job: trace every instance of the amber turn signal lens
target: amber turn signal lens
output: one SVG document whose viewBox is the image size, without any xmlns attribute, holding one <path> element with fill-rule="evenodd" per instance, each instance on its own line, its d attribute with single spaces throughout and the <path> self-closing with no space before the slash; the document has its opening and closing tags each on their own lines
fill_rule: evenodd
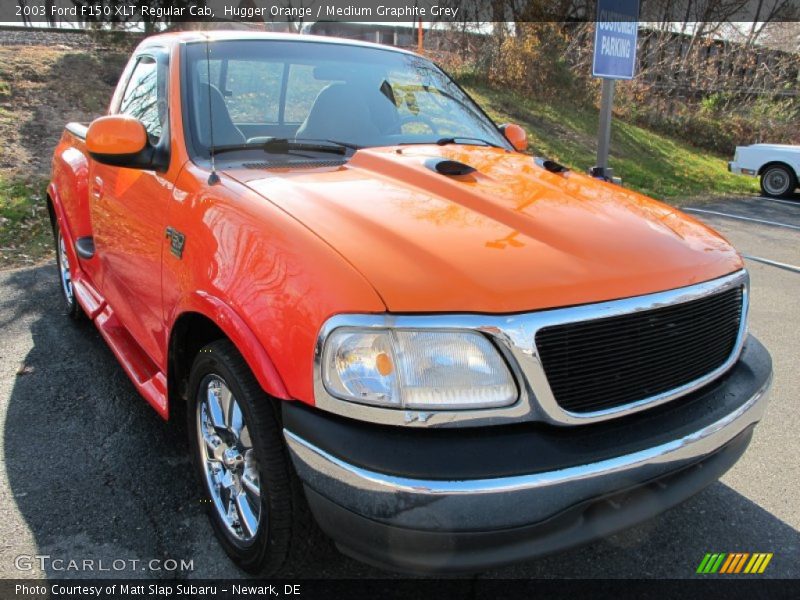
<svg viewBox="0 0 800 600">
<path fill-rule="evenodd" d="M 393 366 L 391 358 L 385 353 L 381 353 L 376 356 L 376 367 L 378 371 L 381 375 L 386 376 L 392 373 L 394 367 Z"/>
</svg>

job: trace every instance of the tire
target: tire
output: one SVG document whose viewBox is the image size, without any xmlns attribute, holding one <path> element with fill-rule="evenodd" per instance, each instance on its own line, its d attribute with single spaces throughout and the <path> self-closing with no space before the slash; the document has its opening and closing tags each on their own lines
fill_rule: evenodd
<svg viewBox="0 0 800 600">
<path fill-rule="evenodd" d="M 72 281 L 72 275 L 73 271 L 69 256 L 65 249 L 68 242 L 63 236 L 58 224 L 54 223 L 54 232 L 56 259 L 60 287 L 65 304 L 67 315 L 71 318 L 77 320 L 82 319 L 84 314 L 75 296 Z"/>
<path fill-rule="evenodd" d="M 220 340 L 205 346 L 198 354 L 190 373 L 190 397 L 187 415 L 190 450 L 212 526 L 223 548 L 237 565 L 248 572 L 268 576 L 292 572 L 309 558 L 309 548 L 321 535 L 307 506 L 300 482 L 294 472 L 282 434 L 277 403 L 261 389 L 242 357 L 230 341 Z"/>
<path fill-rule="evenodd" d="M 792 168 L 786 165 L 780 164 L 774 164 L 767 167 L 761 174 L 760 181 L 761 191 L 765 196 L 779 198 L 784 198 L 792 195 L 798 184 L 797 177 Z"/>
</svg>

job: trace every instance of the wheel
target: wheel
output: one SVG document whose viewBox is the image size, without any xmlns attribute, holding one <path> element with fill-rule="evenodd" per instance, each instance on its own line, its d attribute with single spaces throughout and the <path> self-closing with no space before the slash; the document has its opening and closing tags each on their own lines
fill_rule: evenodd
<svg viewBox="0 0 800 600">
<path fill-rule="evenodd" d="M 79 319 L 83 317 L 83 312 L 74 294 L 74 289 L 72 281 L 72 270 L 69 256 L 66 249 L 66 242 L 62 234 L 59 226 L 55 223 L 54 228 L 56 252 L 56 258 L 60 284 L 68 316 L 74 319 Z"/>
<path fill-rule="evenodd" d="M 761 176 L 760 182 L 762 193 L 767 196 L 772 197 L 785 197 L 791 195 L 797 186 L 797 178 L 793 170 L 789 166 L 776 164 L 770 166 L 765 169 Z"/>
<path fill-rule="evenodd" d="M 263 392 L 239 353 L 230 342 L 224 340 L 209 344 L 200 351 L 193 365 L 190 376 L 191 401 L 186 414 L 192 454 L 213 528 L 224 549 L 239 566 L 248 572 L 271 575 L 297 567 L 309 554 L 306 547 L 318 537 L 316 526 L 303 496 L 301 484 L 294 473 L 283 438 L 276 403 Z"/>
</svg>

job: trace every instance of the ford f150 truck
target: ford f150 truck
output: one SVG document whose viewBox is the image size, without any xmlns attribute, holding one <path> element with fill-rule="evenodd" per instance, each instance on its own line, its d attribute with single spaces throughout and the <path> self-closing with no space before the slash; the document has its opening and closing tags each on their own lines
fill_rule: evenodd
<svg viewBox="0 0 800 600">
<path fill-rule="evenodd" d="M 734 160 L 728 163 L 728 170 L 733 173 L 759 177 L 761 190 L 765 196 L 776 198 L 783 198 L 791 196 L 798 186 L 798 178 L 800 174 L 800 146 L 772 144 L 754 144 L 747 146 L 738 146 L 735 151 Z"/>
<path fill-rule="evenodd" d="M 662 203 L 526 154 L 525 131 L 515 125 L 497 126 L 457 84 L 429 60 L 409 52 L 358 42 L 276 34 L 184 32 L 150 37 L 135 50 L 105 115 L 88 125 L 69 124 L 55 152 L 48 201 L 55 233 L 61 289 L 70 316 L 92 320 L 145 400 L 165 419 L 185 412 L 195 467 L 216 533 L 229 555 L 246 570 L 274 574 L 304 558 L 323 532 L 349 555 L 387 568 L 416 572 L 473 571 L 566 548 L 626 528 L 681 502 L 721 476 L 742 455 L 763 412 L 772 371 L 769 354 L 747 330 L 749 280 L 741 258 L 726 240 L 696 220 Z"/>
</svg>

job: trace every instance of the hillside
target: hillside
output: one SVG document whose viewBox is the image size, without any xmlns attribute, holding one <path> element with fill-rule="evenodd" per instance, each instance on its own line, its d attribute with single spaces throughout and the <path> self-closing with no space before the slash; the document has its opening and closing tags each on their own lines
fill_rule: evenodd
<svg viewBox="0 0 800 600">
<path fill-rule="evenodd" d="M 43 199 L 52 151 L 66 122 L 90 120 L 104 111 L 128 52 L 75 37 L 76 42 L 57 45 L 0 45 L 0 172 L 0 267 L 33 264 L 50 255 L 52 243 Z M 627 123 L 615 121 L 612 143 L 612 166 L 627 186 L 678 205 L 688 199 L 755 192 L 758 188 L 754 180 L 732 176 L 726 172 L 726 157 L 716 156 L 687 144 Z M 512 121 L 523 125 L 529 131 L 531 152 L 555 159 L 577 170 L 584 170 L 594 163 L 597 121 L 597 113 L 589 109 L 541 104 L 510 92 L 492 89 L 476 81 L 464 81 L 464 85 L 498 122 Z"/>
<path fill-rule="evenodd" d="M 735 176 L 727 172 L 727 162 L 731 157 L 722 157 L 694 147 L 685 142 L 615 119 L 612 125 L 612 137 L 610 163 L 616 175 L 623 178 L 624 185 L 658 199 L 679 205 L 689 200 L 696 201 L 718 196 L 753 193 L 759 191 L 756 179 Z M 472 82 L 464 82 L 467 90 L 487 111 L 496 122 L 517 122 L 528 130 L 531 152 L 559 161 L 576 170 L 584 171 L 596 162 L 598 115 L 595 110 L 567 105 L 555 106 L 532 100 L 511 92 L 494 89 Z"/>
<path fill-rule="evenodd" d="M 44 195 L 53 150 L 67 121 L 89 121 L 104 112 L 128 54 L 106 47 L 82 44 L 78 47 L 64 46 L 0 46 L 0 188 L 0 267 L 33 264 L 52 253 L 52 240 L 44 200 Z"/>
</svg>

